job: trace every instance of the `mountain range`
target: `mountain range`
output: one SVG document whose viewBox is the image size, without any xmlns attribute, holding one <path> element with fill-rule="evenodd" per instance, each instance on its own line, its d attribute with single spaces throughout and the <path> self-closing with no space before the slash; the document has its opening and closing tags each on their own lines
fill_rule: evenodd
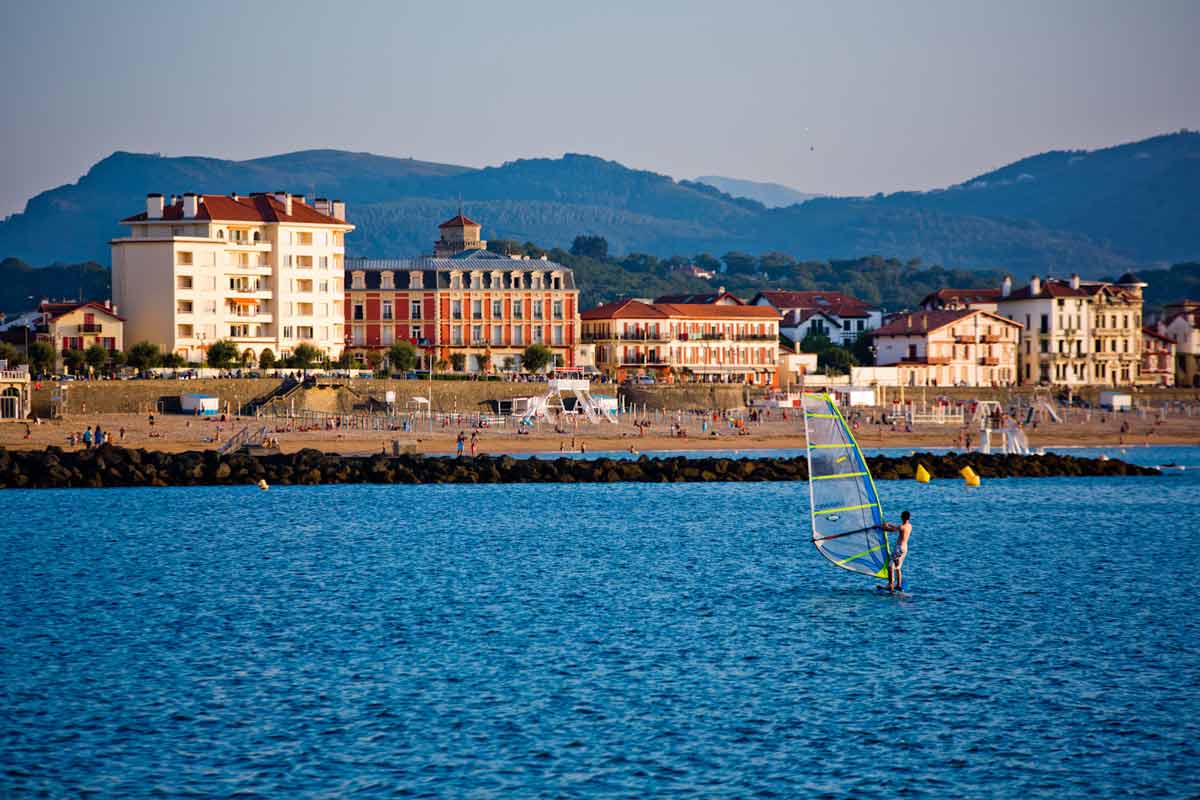
<svg viewBox="0 0 1200 800">
<path fill-rule="evenodd" d="M 0 254 L 32 263 L 110 261 L 108 240 L 126 232 L 117 220 L 142 210 L 145 193 L 286 191 L 344 199 L 356 229 L 346 241 L 349 256 L 407 256 L 429 251 L 439 223 L 462 206 L 484 226 L 484 237 L 566 247 L 581 233 L 606 237 L 611 252 L 643 252 L 658 255 L 778 251 L 800 259 L 852 258 L 869 254 L 963 267 L 1001 269 L 1018 275 L 1077 272 L 1089 277 L 1197 258 L 1200 245 L 1200 133 L 1183 131 L 1095 151 L 1056 151 L 1033 156 L 944 189 L 862 197 L 817 197 L 802 203 L 773 208 L 700 181 L 680 180 L 587 155 L 518 160 L 482 169 L 335 150 L 310 150 L 244 161 L 117 152 L 95 164 L 78 182 L 41 192 L 20 212 L 0 222 Z"/>
<path fill-rule="evenodd" d="M 820 196 L 819 194 L 805 193 L 779 183 L 754 181 L 729 177 L 712 175 L 696 177 L 696 182 L 706 184 L 734 197 L 741 197 L 754 200 L 769 208 L 783 207 L 801 203 Z"/>
</svg>

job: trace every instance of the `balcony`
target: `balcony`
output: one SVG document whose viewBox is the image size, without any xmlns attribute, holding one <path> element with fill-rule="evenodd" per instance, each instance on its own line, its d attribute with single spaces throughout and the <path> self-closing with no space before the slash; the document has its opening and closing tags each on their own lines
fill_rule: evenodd
<svg viewBox="0 0 1200 800">
<path fill-rule="evenodd" d="M 762 334 L 755 333 L 751 334 L 738 334 L 735 338 L 740 341 L 756 341 L 771 342 L 778 341 L 778 336 L 771 334 Z"/>
<path fill-rule="evenodd" d="M 649 355 L 643 355 L 621 356 L 619 361 L 622 366 L 629 365 L 635 366 L 650 365 L 666 366 L 667 361 L 654 353 Z"/>
<path fill-rule="evenodd" d="M 968 344 L 976 342 L 976 337 L 972 335 L 955 335 L 954 338 L 955 343 L 962 344 Z"/>
<path fill-rule="evenodd" d="M 926 358 L 926 363 L 929 365 L 949 365 L 953 359 L 949 356 L 930 356 Z"/>
<path fill-rule="evenodd" d="M 103 328 L 102 324 L 98 323 L 83 323 L 77 326 L 80 333 L 98 333 L 102 332 Z"/>
<path fill-rule="evenodd" d="M 272 246 L 270 242 L 263 240 L 256 241 L 247 239 L 231 239 L 226 241 L 226 246 L 231 248 L 246 249 L 253 249 L 262 252 L 270 251 Z"/>
<path fill-rule="evenodd" d="M 980 337 L 980 341 L 984 343 L 994 344 L 1002 342 L 1002 337 L 996 334 L 986 334 Z"/>
<path fill-rule="evenodd" d="M 1000 359 L 997 357 L 989 356 L 987 357 L 981 357 L 979 360 L 979 364 L 985 366 L 998 366 L 1000 363 Z"/>
</svg>

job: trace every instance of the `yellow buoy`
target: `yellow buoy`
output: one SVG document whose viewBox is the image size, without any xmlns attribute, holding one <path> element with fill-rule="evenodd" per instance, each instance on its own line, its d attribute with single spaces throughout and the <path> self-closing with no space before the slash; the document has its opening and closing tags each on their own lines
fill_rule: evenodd
<svg viewBox="0 0 1200 800">
<path fill-rule="evenodd" d="M 933 476 L 926 470 L 924 466 L 919 464 L 916 471 L 915 478 L 917 482 L 924 483 L 929 483 Z"/>
<path fill-rule="evenodd" d="M 963 478 L 967 486 L 974 487 L 980 486 L 981 480 L 977 473 L 969 466 L 965 466 L 960 470 L 960 474 Z"/>
<path fill-rule="evenodd" d="M 260 479 L 257 484 L 257 487 L 261 490 L 266 491 L 269 487 L 265 479 Z"/>
</svg>

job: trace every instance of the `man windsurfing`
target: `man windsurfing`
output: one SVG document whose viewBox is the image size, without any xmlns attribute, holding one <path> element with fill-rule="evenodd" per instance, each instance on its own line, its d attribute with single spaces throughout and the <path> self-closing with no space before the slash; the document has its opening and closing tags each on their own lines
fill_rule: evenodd
<svg viewBox="0 0 1200 800">
<path fill-rule="evenodd" d="M 898 531 L 899 535 L 891 559 L 888 564 L 888 591 L 894 591 L 898 588 L 903 590 L 902 568 L 907 552 L 907 546 L 912 530 L 910 511 L 906 510 L 901 513 L 901 524 L 898 526 L 892 523 L 884 523 L 884 530 L 889 531 Z"/>
</svg>

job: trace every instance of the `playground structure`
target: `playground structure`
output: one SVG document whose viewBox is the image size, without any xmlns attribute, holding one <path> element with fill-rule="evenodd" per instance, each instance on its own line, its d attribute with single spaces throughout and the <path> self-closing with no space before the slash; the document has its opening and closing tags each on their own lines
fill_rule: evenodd
<svg viewBox="0 0 1200 800">
<path fill-rule="evenodd" d="M 585 379 L 553 379 L 548 382 L 546 394 L 527 398 L 524 409 L 519 411 L 514 408 L 514 416 L 520 416 L 522 424 L 529 425 L 538 420 L 547 419 L 557 421 L 571 415 L 577 420 L 581 417 L 588 422 L 597 423 L 604 422 L 617 423 L 616 408 L 607 408 L 590 394 L 590 381 Z"/>
<path fill-rule="evenodd" d="M 891 415 L 892 419 L 901 418 L 910 426 L 923 424 L 950 425 L 961 426 L 964 422 L 964 412 L 962 407 L 943 403 L 935 403 L 931 406 L 922 402 L 919 406 L 914 403 L 904 404 L 898 401 L 892 401 Z"/>
</svg>

